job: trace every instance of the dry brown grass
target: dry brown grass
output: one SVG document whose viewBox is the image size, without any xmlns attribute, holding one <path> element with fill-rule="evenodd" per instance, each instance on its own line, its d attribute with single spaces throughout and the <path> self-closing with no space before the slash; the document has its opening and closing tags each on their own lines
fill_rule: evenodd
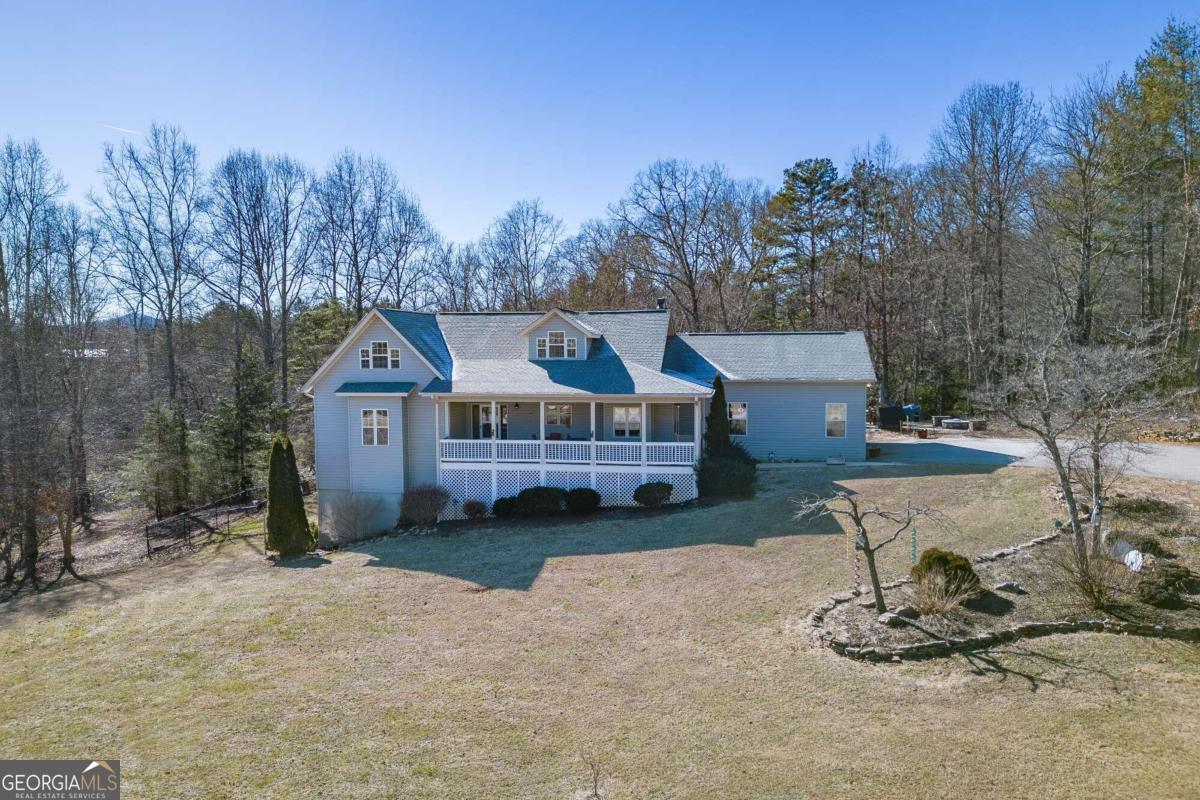
<svg viewBox="0 0 1200 800">
<path fill-rule="evenodd" d="M 591 792 L 594 772 L 603 798 L 1185 797 L 1200 783 L 1200 659 L 1195 648 L 1144 639 L 1092 636 L 1050 638 L 1006 649 L 972 664 L 961 658 L 900 666 L 859 664 L 812 646 L 803 632 L 807 610 L 851 581 L 844 534 L 827 526 L 799 530 L 791 520 L 791 496 L 836 477 L 885 503 L 917 497 L 952 514 L 958 527 L 921 528 L 920 543 L 974 555 L 1042 533 L 1051 517 L 1045 475 L 1028 469 L 918 476 L 913 470 L 764 470 L 758 500 L 649 516 L 612 515 L 536 528 L 490 524 L 460 535 L 387 540 L 289 568 L 269 566 L 252 539 L 225 542 L 184 558 L 0 607 L 0 752 L 7 757 L 120 757 L 128 798 L 290 797 L 567 798 Z M 906 547 L 880 552 L 884 580 L 908 571 Z"/>
</svg>

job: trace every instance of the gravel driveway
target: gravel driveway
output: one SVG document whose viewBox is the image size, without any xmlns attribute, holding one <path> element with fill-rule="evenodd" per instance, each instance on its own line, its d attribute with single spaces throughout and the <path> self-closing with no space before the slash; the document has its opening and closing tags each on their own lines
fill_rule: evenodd
<svg viewBox="0 0 1200 800">
<path fill-rule="evenodd" d="M 955 464 L 977 466 L 1017 466 L 1050 467 L 1049 459 L 1040 453 L 1040 445 L 1030 440 L 1005 438 L 972 438 L 952 439 L 948 437 L 934 441 L 886 442 L 877 443 L 882 449 L 880 460 L 912 464 Z M 1200 482 L 1200 447 L 1151 443 L 1139 443 L 1127 452 L 1131 462 L 1129 473 L 1143 476 Z"/>
</svg>

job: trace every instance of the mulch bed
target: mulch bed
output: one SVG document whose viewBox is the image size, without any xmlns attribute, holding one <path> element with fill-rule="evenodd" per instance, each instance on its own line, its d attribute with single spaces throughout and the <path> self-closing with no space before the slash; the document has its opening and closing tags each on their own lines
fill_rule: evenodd
<svg viewBox="0 0 1200 800">
<path fill-rule="evenodd" d="M 1179 610 L 1160 609 L 1140 603 L 1131 593 L 1120 606 L 1103 615 L 1082 608 L 1046 562 L 1051 548 L 1066 547 L 1066 535 L 1052 534 L 978 558 L 974 565 L 985 593 L 943 616 L 915 620 L 923 630 L 903 622 L 894 627 L 881 623 L 868 587 L 836 595 L 813 611 L 810 617 L 811 630 L 820 643 L 843 655 L 864 660 L 896 660 L 942 656 L 955 652 L 978 650 L 1023 638 L 1078 632 L 1101 632 L 1200 641 L 1200 609 L 1194 604 Z M 913 588 L 910 579 L 885 584 L 885 599 L 890 612 L 911 603 Z M 991 589 L 1004 582 L 1017 582 L 1022 592 Z M 1137 576 L 1130 575 L 1131 591 Z"/>
</svg>

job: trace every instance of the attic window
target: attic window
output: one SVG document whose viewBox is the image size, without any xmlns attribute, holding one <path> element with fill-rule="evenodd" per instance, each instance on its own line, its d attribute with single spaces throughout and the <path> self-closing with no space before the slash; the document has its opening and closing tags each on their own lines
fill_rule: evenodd
<svg viewBox="0 0 1200 800">
<path fill-rule="evenodd" d="M 577 340 L 575 337 L 571 337 L 566 340 L 566 358 L 577 358 Z"/>
<path fill-rule="evenodd" d="M 536 357 L 539 359 L 543 359 L 547 358 L 547 342 L 546 338 L 542 337 L 536 340 Z"/>
<path fill-rule="evenodd" d="M 389 343 L 386 341 L 371 341 L 371 369 L 388 369 Z"/>
<path fill-rule="evenodd" d="M 392 369 L 398 369 L 401 367 L 400 350 L 397 348 L 391 348 L 389 352 L 389 367 Z"/>
<path fill-rule="evenodd" d="M 550 331 L 548 335 L 549 349 L 548 358 L 565 358 L 565 333 L 562 331 Z"/>
</svg>

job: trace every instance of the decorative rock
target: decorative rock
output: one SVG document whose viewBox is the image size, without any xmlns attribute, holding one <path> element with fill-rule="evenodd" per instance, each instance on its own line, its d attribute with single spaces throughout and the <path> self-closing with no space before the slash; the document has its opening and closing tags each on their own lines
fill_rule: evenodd
<svg viewBox="0 0 1200 800">
<path fill-rule="evenodd" d="M 995 591 L 1001 591 L 1014 594 L 1023 595 L 1028 593 L 1018 582 L 1010 580 L 996 583 L 993 587 Z"/>
<path fill-rule="evenodd" d="M 852 600 L 857 594 L 856 592 L 848 591 L 835 594 L 830 599 L 836 603 L 843 603 Z"/>
<path fill-rule="evenodd" d="M 859 601 L 858 605 L 863 608 L 871 608 L 875 606 L 875 601 L 873 597 L 868 597 Z"/>
</svg>

